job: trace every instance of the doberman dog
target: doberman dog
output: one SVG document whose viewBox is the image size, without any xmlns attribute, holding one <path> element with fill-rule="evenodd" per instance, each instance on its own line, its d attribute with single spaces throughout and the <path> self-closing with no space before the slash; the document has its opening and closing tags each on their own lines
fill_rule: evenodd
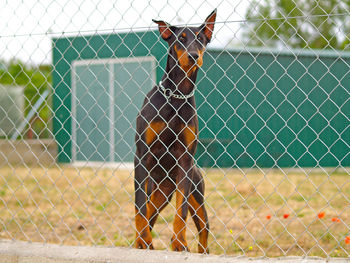
<svg viewBox="0 0 350 263">
<path fill-rule="evenodd" d="M 161 82 L 148 93 L 136 121 L 136 152 L 134 161 L 135 169 L 135 216 L 136 234 L 135 247 L 153 249 L 151 231 L 159 214 L 171 200 L 172 196 L 176 191 L 176 213 L 174 221 L 172 244 L 172 249 L 176 251 L 189 251 L 186 239 L 186 221 L 189 210 L 199 233 L 198 253 L 208 253 L 208 242 L 209 226 L 207 214 L 204 204 L 204 183 L 202 175 L 194 163 L 194 156 L 197 148 L 198 124 L 194 95 L 195 84 L 199 67 L 203 65 L 203 55 L 206 45 L 211 41 L 216 15 L 216 8 L 200 27 L 178 27 L 172 26 L 165 22 L 153 20 L 158 26 L 161 37 L 168 43 L 169 47 L 166 70 Z"/>
</svg>

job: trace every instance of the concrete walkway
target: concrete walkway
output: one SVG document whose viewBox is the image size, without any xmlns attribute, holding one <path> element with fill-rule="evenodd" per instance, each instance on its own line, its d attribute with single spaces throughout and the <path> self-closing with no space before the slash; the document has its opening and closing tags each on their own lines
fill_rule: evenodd
<svg viewBox="0 0 350 263">
<path fill-rule="evenodd" d="M 0 241 L 0 263 L 140 263 L 180 263 L 184 262 L 193 263 L 236 263 L 240 262 L 247 263 L 291 263 L 295 262 L 310 263 L 332 262 L 337 263 L 350 262 L 350 259 L 328 259 L 306 258 L 294 258 L 260 259 L 256 259 L 240 257 L 228 257 L 211 255 L 207 256 L 190 253 L 180 253 L 164 251 L 158 251 L 140 250 L 127 248 L 109 247 L 94 247 L 72 246 L 64 246 L 48 244 L 5 241 Z"/>
</svg>

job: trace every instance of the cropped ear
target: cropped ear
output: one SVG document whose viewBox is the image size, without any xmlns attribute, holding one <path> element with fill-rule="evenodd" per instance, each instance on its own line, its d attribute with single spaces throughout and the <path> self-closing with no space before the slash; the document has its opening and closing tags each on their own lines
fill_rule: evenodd
<svg viewBox="0 0 350 263">
<path fill-rule="evenodd" d="M 216 20 L 217 9 L 215 9 L 206 19 L 203 25 L 201 26 L 204 33 L 208 40 L 209 43 L 211 40 L 214 29 L 215 20 Z"/>
<path fill-rule="evenodd" d="M 173 33 L 171 29 L 170 28 L 171 26 L 167 23 L 166 22 L 152 19 L 152 21 L 158 24 L 159 31 L 161 36 L 164 40 L 168 40 L 171 36 Z"/>
</svg>

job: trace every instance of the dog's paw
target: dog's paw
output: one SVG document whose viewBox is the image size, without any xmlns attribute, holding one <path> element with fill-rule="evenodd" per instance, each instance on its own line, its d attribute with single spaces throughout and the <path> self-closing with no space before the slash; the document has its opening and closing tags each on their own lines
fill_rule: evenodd
<svg viewBox="0 0 350 263">
<path fill-rule="evenodd" d="M 204 248 L 200 243 L 198 246 L 198 253 L 203 254 L 209 254 L 209 249 L 208 248 Z"/>
<path fill-rule="evenodd" d="M 171 240 L 172 250 L 175 251 L 185 251 L 190 252 L 189 247 L 188 249 L 187 243 L 185 239 L 181 239 L 181 241 L 179 238 L 175 238 L 174 235 Z"/>
<path fill-rule="evenodd" d="M 142 249 L 154 249 L 152 242 L 152 238 L 150 237 L 151 238 L 143 237 L 137 237 L 135 241 L 135 248 Z"/>
</svg>

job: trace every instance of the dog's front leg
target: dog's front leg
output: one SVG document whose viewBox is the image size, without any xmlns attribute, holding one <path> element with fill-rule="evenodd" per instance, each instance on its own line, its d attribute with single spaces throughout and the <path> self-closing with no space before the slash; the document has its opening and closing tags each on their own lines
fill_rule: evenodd
<svg viewBox="0 0 350 263">
<path fill-rule="evenodd" d="M 174 222 L 174 233 L 172 239 L 172 249 L 175 251 L 189 251 L 187 244 L 186 237 L 186 223 L 188 211 L 189 211 L 188 202 L 190 194 L 192 176 L 193 172 L 193 160 L 189 160 L 188 158 L 181 158 L 177 167 L 176 168 L 177 175 L 176 178 L 176 183 L 177 187 L 176 192 L 176 212 Z"/>
<path fill-rule="evenodd" d="M 136 156 L 134 161 L 135 165 L 135 178 L 134 182 L 135 192 L 135 216 L 136 234 L 135 247 L 142 249 L 153 249 L 152 238 L 150 231 L 149 222 L 147 203 L 147 193 L 146 195 L 147 187 L 147 177 L 148 173 L 146 169 L 145 163 Z"/>
</svg>

